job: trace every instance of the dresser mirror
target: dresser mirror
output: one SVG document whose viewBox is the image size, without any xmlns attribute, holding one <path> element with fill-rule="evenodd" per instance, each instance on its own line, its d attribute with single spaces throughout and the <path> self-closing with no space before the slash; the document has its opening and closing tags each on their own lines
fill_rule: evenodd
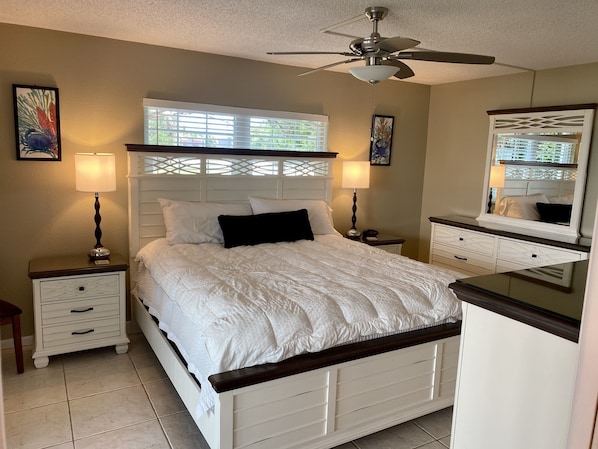
<svg viewBox="0 0 598 449">
<path fill-rule="evenodd" d="M 578 105 L 489 111 L 490 125 L 486 169 L 481 211 L 478 220 L 482 226 L 534 236 L 575 243 L 578 237 L 585 190 L 587 167 L 593 123 L 595 104 Z"/>
</svg>

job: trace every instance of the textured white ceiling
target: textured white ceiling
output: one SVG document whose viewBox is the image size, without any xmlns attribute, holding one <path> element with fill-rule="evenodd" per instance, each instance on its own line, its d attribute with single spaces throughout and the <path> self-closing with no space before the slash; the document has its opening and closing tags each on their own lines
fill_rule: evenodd
<svg viewBox="0 0 598 449">
<path fill-rule="evenodd" d="M 425 84 L 435 84 L 521 72 L 516 67 L 538 70 L 594 62 L 598 62 L 598 0 L 380 0 L 237 0 L 231 1 L 179 0 L 3 0 L 0 7 L 0 22 L 30 26 L 251 59 L 307 68 L 313 68 L 344 59 L 340 56 L 268 56 L 266 51 L 348 51 L 349 38 L 323 34 L 320 30 L 363 13 L 367 6 L 384 6 L 390 9 L 389 15 L 380 23 L 379 32 L 386 37 L 399 35 L 421 41 L 420 47 L 434 50 L 495 55 L 497 63 L 491 66 L 480 66 L 406 61 L 417 75 L 407 81 Z M 365 37 L 371 33 L 371 25 L 365 18 L 335 31 Z M 331 70 L 346 72 L 350 66 L 343 64 Z"/>
</svg>

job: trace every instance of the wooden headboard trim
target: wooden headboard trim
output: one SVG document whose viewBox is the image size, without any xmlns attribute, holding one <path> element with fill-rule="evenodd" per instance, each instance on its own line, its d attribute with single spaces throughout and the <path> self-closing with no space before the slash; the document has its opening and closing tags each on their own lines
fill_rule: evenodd
<svg viewBox="0 0 598 449">
<path fill-rule="evenodd" d="M 157 145 L 135 144 L 125 144 L 127 151 L 138 152 L 178 153 L 189 154 L 236 155 L 271 156 L 282 157 L 319 158 L 335 158 L 339 154 L 335 152 L 314 152 L 292 151 L 266 150 L 239 149 L 225 148 L 216 148 L 189 146 L 175 146 Z"/>
</svg>

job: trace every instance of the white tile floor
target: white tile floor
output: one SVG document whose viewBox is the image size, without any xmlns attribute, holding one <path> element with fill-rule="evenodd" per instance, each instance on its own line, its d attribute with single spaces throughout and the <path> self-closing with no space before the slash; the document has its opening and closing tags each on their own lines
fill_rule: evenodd
<svg viewBox="0 0 598 449">
<path fill-rule="evenodd" d="M 30 348 L 25 348 L 25 373 L 17 376 L 13 350 L 2 350 L 2 371 L 7 442 L 8 449 L 26 448 L 81 449 L 103 448 L 118 449 L 208 449 L 207 445 L 141 333 L 130 335 L 131 343 L 128 354 L 117 355 L 112 347 L 60 356 L 51 357 L 49 368 L 37 369 L 33 367 Z M 335 449 L 445 449 L 449 446 L 452 409 L 449 408 L 338 447 Z"/>
</svg>

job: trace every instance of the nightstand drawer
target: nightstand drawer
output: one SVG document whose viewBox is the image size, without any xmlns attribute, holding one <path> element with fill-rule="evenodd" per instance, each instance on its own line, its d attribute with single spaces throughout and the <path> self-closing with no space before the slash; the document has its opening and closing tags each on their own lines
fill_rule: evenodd
<svg viewBox="0 0 598 449">
<path fill-rule="evenodd" d="M 120 335 L 120 317 L 115 317 L 93 321 L 46 327 L 42 328 L 43 338 L 43 349 L 61 346 L 75 346 L 79 344 L 101 339 L 117 337 Z"/>
<path fill-rule="evenodd" d="M 387 245 L 384 245 L 376 246 L 380 249 L 393 254 L 401 255 L 402 249 L 402 244 L 391 244 Z"/>
<path fill-rule="evenodd" d="M 42 326 L 54 325 L 64 323 L 72 323 L 82 321 L 95 320 L 119 315 L 120 301 L 118 296 L 110 296 L 110 297 L 87 299 L 89 300 L 79 300 L 64 302 L 47 303 L 42 305 Z"/>
<path fill-rule="evenodd" d="M 483 256 L 494 257 L 495 253 L 495 246 L 496 238 L 493 236 L 473 231 L 470 231 L 459 228 L 440 225 L 434 226 L 434 233 L 433 237 L 434 245 L 439 244 L 451 246 L 463 250 L 471 251 Z"/>
<path fill-rule="evenodd" d="M 80 276 L 71 278 L 51 280 L 44 280 L 40 282 L 41 299 L 41 303 L 54 301 L 74 299 L 83 299 L 101 296 L 119 295 L 119 276 L 116 274 L 92 276 Z"/>
</svg>

